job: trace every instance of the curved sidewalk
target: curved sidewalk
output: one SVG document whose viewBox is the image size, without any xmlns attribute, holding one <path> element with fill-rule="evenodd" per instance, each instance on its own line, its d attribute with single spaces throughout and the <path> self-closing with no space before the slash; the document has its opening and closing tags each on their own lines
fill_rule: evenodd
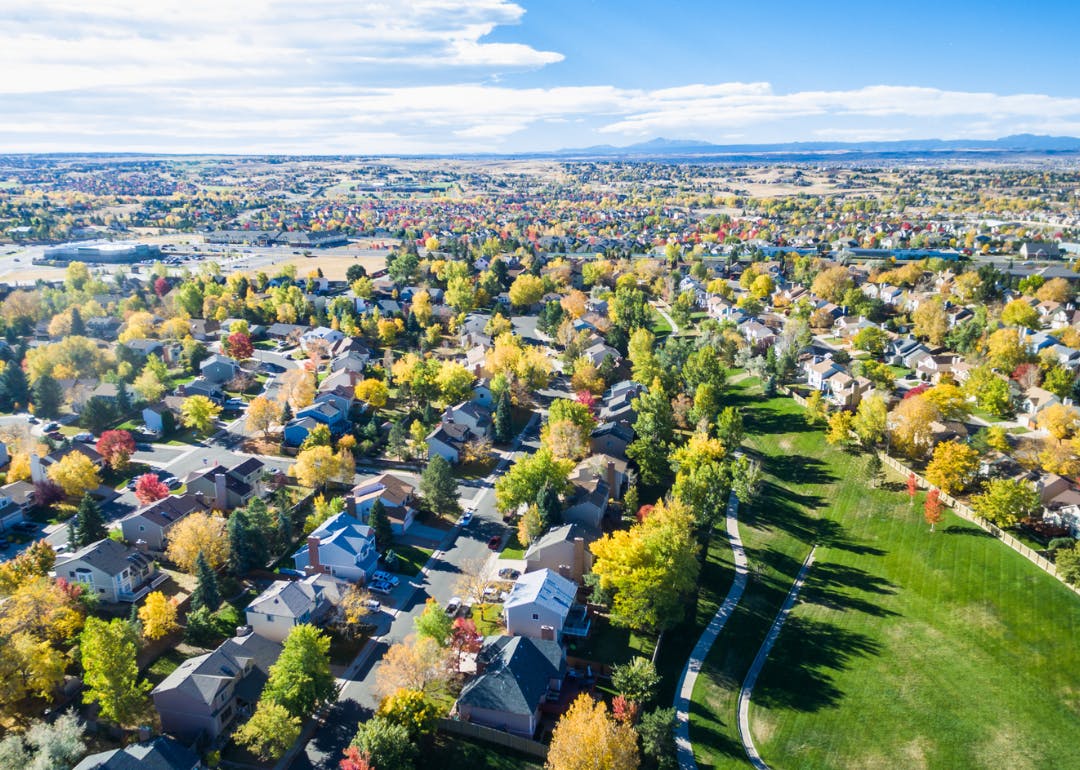
<svg viewBox="0 0 1080 770">
<path fill-rule="evenodd" d="M 794 605 L 807 573 L 814 560 L 816 545 L 807 556 L 765 640 L 759 650 L 747 674 L 740 692 L 738 701 L 737 724 L 743 747 L 750 761 L 757 770 L 769 770 L 769 766 L 764 762 L 754 745 L 749 724 L 748 713 L 751 695 L 758 676 L 778 636 L 787 617 Z"/>
<path fill-rule="evenodd" d="M 705 659 L 713 644 L 737 606 L 746 587 L 748 576 L 748 562 L 738 530 L 738 499 L 732 491 L 726 509 L 726 527 L 733 553 L 736 571 L 733 583 L 723 603 L 711 620 L 692 651 L 680 677 L 674 706 L 676 710 L 676 725 L 675 734 L 679 767 L 685 770 L 697 768 L 689 735 L 689 709 L 696 680 Z"/>
</svg>

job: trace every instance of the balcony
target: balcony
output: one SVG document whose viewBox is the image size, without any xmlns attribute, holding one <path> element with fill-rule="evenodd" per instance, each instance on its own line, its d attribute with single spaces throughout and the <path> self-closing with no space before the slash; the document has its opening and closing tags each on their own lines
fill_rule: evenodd
<svg viewBox="0 0 1080 770">
<path fill-rule="evenodd" d="M 571 606 L 570 610 L 564 622 L 561 635 L 566 636 L 581 638 L 587 637 L 590 631 L 591 625 L 591 620 L 588 613 L 587 607 L 583 605 L 577 604 Z"/>
<path fill-rule="evenodd" d="M 149 592 L 169 579 L 169 575 L 165 573 L 157 573 L 148 583 L 144 583 L 141 587 L 132 591 L 119 591 L 117 595 L 119 601 L 133 603 L 141 599 L 149 593 Z"/>
</svg>

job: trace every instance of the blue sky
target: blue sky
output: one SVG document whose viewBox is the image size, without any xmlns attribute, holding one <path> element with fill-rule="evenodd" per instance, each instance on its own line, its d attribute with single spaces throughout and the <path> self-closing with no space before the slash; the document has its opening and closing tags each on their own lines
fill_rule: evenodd
<svg viewBox="0 0 1080 770">
<path fill-rule="evenodd" d="M 0 151 L 282 152 L 332 154 L 514 152 L 637 142 L 662 137 L 724 143 L 925 138 L 990 138 L 1022 132 L 1080 136 L 1080 54 L 1066 33 L 1080 28 L 1080 3 L 1059 1 L 854 3 L 829 0 L 759 3 L 554 0 L 90 0 L 0 0 L 5 22 L 0 55 Z"/>
</svg>

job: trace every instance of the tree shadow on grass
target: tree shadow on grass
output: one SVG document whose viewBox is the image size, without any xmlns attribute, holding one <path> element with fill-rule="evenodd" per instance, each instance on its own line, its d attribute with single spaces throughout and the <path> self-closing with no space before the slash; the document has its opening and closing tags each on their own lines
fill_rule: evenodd
<svg viewBox="0 0 1080 770">
<path fill-rule="evenodd" d="M 757 409 L 747 410 L 744 416 L 744 423 L 747 434 L 753 434 L 770 435 L 788 433 L 800 433 L 812 431 L 817 429 L 808 423 L 803 415 L 783 412 L 763 406 Z"/>
<path fill-rule="evenodd" d="M 882 606 L 878 603 L 854 595 L 853 590 L 883 596 L 895 594 L 894 584 L 887 580 L 858 568 L 832 563 L 818 563 L 809 573 L 806 580 L 804 592 L 804 600 L 838 611 L 855 611 L 878 617 L 898 616 L 897 613 Z"/>
<path fill-rule="evenodd" d="M 950 525 L 939 531 L 949 535 L 962 535 L 978 537 L 994 538 L 993 534 L 974 525 Z"/>
<path fill-rule="evenodd" d="M 769 457 L 764 461 L 764 470 L 773 476 L 781 482 L 805 485 L 811 484 L 820 485 L 829 484 L 838 480 L 825 463 L 814 457 L 798 455 L 782 455 Z"/>
<path fill-rule="evenodd" d="M 754 702 L 769 708 L 782 708 L 805 712 L 811 712 L 838 705 L 844 693 L 836 687 L 833 680 L 833 673 L 847 668 L 854 658 L 881 654 L 881 645 L 866 635 L 841 628 L 835 625 L 802 617 L 790 617 L 787 622 L 765 665 L 752 697 Z"/>
<path fill-rule="evenodd" d="M 734 724 L 729 724 L 720 719 L 720 715 L 707 709 L 696 701 L 692 701 L 690 711 L 691 716 L 690 733 L 690 738 L 693 744 L 699 747 L 707 747 L 712 754 L 733 758 L 746 758 L 741 743 L 729 734 L 725 734 L 724 729 L 734 733 Z M 709 765 L 700 765 L 704 767 Z"/>
</svg>

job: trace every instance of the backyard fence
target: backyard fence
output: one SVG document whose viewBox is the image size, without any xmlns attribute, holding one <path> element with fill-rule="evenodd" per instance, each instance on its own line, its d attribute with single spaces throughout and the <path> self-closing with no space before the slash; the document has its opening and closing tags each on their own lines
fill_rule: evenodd
<svg viewBox="0 0 1080 770">
<path fill-rule="evenodd" d="M 960 517 L 978 526 L 1051 575 L 1058 579 L 1076 593 L 1080 594 L 1080 589 L 1066 582 L 1058 573 L 1053 563 L 1037 552 L 991 522 L 981 517 L 964 503 L 938 489 L 940 500 L 947 505 Z M 892 468 L 906 477 L 914 476 L 919 486 L 926 489 L 937 489 L 927 479 L 899 461 L 883 452 L 878 452 L 883 464 Z"/>
<path fill-rule="evenodd" d="M 498 730 L 471 723 L 453 719 L 440 718 L 436 721 L 438 729 L 467 738 L 497 745 L 546 760 L 548 747 L 542 743 Z"/>
</svg>

